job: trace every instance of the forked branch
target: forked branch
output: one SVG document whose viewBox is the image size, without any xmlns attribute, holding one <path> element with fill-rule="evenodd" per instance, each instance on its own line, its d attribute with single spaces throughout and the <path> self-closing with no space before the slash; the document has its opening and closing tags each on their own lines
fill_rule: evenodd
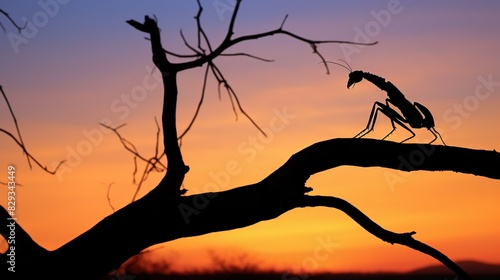
<svg viewBox="0 0 500 280">
<path fill-rule="evenodd" d="M 26 156 L 30 169 L 32 168 L 31 161 L 32 161 L 44 171 L 50 174 L 55 174 L 60 167 L 65 161 L 64 160 L 58 163 L 58 164 L 54 169 L 50 169 L 41 163 L 27 150 L 26 146 L 23 141 L 21 132 L 18 124 L 17 119 L 11 106 L 7 96 L 3 89 L 3 88 L 0 84 L 0 91 L 2 96 L 6 103 L 15 126 L 16 131 L 18 136 L 14 136 L 12 133 L 0 127 L 0 131 L 8 136 L 21 148 L 23 152 Z"/>
<path fill-rule="evenodd" d="M 446 266 L 458 275 L 461 279 L 465 280 L 472 279 L 464 270 L 440 251 L 424 243 L 414 239 L 413 237 L 416 233 L 415 231 L 403 233 L 394 233 L 383 228 L 372 220 L 356 207 L 345 200 L 336 197 L 320 196 L 306 196 L 303 197 L 301 207 L 311 207 L 324 206 L 338 209 L 345 213 L 368 232 L 382 240 L 391 244 L 398 244 L 406 246 L 434 258 Z"/>
<path fill-rule="evenodd" d="M 204 56 L 192 61 L 180 63 L 176 66 L 181 70 L 189 69 L 198 67 L 209 61 L 211 61 L 220 55 L 225 51 L 231 47 L 242 42 L 249 41 L 281 34 L 305 43 L 311 46 L 314 54 L 318 55 L 323 63 L 328 74 L 329 72 L 329 68 L 327 62 L 318 50 L 318 46 L 322 44 L 343 44 L 362 45 L 369 46 L 377 44 L 378 42 L 364 43 L 342 40 L 314 40 L 303 37 L 284 29 L 284 23 L 288 16 L 287 15 L 279 27 L 275 29 L 266 32 L 258 33 L 232 38 L 234 34 L 234 27 L 237 15 L 241 2 L 240 0 L 236 2 L 236 3 L 230 23 L 224 40 L 220 44 L 220 45 L 211 52 Z M 199 23 L 198 26 L 202 26 Z"/>
<path fill-rule="evenodd" d="M 163 157 L 165 156 L 165 152 L 160 153 L 160 135 L 161 129 L 155 117 L 155 121 L 157 128 L 155 150 L 155 154 L 148 158 L 139 153 L 138 149 L 136 148 L 134 144 L 122 136 L 118 130 L 118 129 L 122 128 L 125 124 L 119 126 L 115 128 L 109 126 L 102 123 L 100 125 L 112 131 L 119 139 L 122 144 L 126 150 L 133 154 L 134 164 L 133 179 L 133 183 L 137 185 L 136 189 L 132 198 L 132 202 L 136 200 L 139 192 L 141 188 L 145 182 L 148 178 L 149 174 L 153 171 L 163 173 L 167 168 L 162 162 Z M 137 170 L 138 172 L 137 158 L 146 163 L 144 168 L 138 181 L 136 180 Z M 109 199 L 109 187 L 108 189 L 108 201 Z"/>
<path fill-rule="evenodd" d="M 187 48 L 193 52 L 193 54 L 178 54 L 168 51 L 161 47 L 162 51 L 166 54 L 182 58 L 195 58 L 194 60 L 178 63 L 170 63 L 169 67 L 173 72 L 177 72 L 202 66 L 203 64 L 208 63 L 212 74 L 219 84 L 219 97 L 220 95 L 220 86 L 224 87 L 230 100 L 232 108 L 237 118 L 238 111 L 244 115 L 259 131 L 265 135 L 263 131 L 244 109 L 236 93 L 225 78 L 222 72 L 214 63 L 214 59 L 220 56 L 229 56 L 242 55 L 268 62 L 273 60 L 264 59 L 245 53 L 236 53 L 238 54 L 225 53 L 230 47 L 243 42 L 281 34 L 309 45 L 313 51 L 313 54 L 317 55 L 325 67 L 327 74 L 329 73 L 329 68 L 326 60 L 318 48 L 320 44 L 343 44 L 366 45 L 373 45 L 378 42 L 367 43 L 339 40 L 314 40 L 303 37 L 284 29 L 284 25 L 289 15 L 286 15 L 278 28 L 270 31 L 242 36 L 233 38 L 236 20 L 240 7 L 241 1 L 237 0 L 234 9 L 224 40 L 214 49 L 201 23 L 201 19 L 203 8 L 199 0 L 198 2 L 198 11 L 195 17 L 197 29 L 197 49 L 188 43 L 181 31 L 181 37 Z M 152 25 L 156 25 L 156 21 L 150 20 L 146 20 L 144 24 L 139 23 L 133 20 L 129 20 L 128 23 L 137 29 L 143 32 L 149 33 L 153 30 L 159 30 Z M 188 127 L 178 137 L 182 139 L 191 128 L 198 115 L 203 99 L 200 100 Z M 203 84 L 205 88 L 207 76 L 205 76 Z"/>
<path fill-rule="evenodd" d="M 15 28 L 17 29 L 18 33 L 21 33 L 22 30 L 26 28 L 28 22 L 26 21 L 22 26 L 20 25 L 14 20 L 12 18 L 9 14 L 2 9 L 0 9 L 0 13 L 4 15 Z M 0 29 L 1 27 L 3 31 L 6 32 L 6 29 L 4 25 L 0 22 Z"/>
</svg>

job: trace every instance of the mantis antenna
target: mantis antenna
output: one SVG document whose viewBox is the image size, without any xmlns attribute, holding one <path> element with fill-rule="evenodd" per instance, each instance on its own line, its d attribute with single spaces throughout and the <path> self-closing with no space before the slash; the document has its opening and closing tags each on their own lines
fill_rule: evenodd
<svg viewBox="0 0 500 280">
<path fill-rule="evenodd" d="M 350 66 L 346 61 L 342 59 L 337 59 L 346 64 L 346 65 L 341 64 L 336 62 L 326 61 L 328 63 L 335 64 L 340 66 L 346 69 L 351 73 L 352 72 L 352 68 Z"/>
</svg>

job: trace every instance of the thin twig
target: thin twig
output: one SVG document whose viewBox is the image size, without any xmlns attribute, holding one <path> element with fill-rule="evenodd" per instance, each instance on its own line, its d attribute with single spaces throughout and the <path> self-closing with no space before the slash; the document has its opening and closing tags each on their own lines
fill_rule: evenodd
<svg viewBox="0 0 500 280">
<path fill-rule="evenodd" d="M 288 15 L 287 13 L 283 20 L 279 28 L 279 29 L 283 29 L 283 27 L 288 17 Z"/>
<path fill-rule="evenodd" d="M 1 13 L 10 21 L 12 25 L 14 25 L 18 31 L 18 33 L 21 33 L 22 30 L 26 28 L 28 22 L 26 21 L 24 24 L 24 26 L 19 26 L 11 17 L 8 13 L 1 9 L 0 8 L 0 13 Z M 6 32 L 6 28 L 0 23 L 0 25 L 4 32 Z"/>
<path fill-rule="evenodd" d="M 198 58 L 201 56 L 198 54 L 180 54 L 169 51 L 163 48 L 162 47 L 163 52 L 170 55 L 181 58 Z M 150 41 L 151 41 L 151 39 L 146 37 L 145 40 Z"/>
<path fill-rule="evenodd" d="M 200 52 L 190 45 L 187 41 L 183 34 L 182 30 L 180 30 L 180 35 L 185 45 L 191 50 L 199 56 L 202 56 L 203 54 L 204 53 Z"/>
<path fill-rule="evenodd" d="M 197 15 L 195 17 L 197 24 L 198 33 L 197 31 L 198 43 L 198 48 L 203 51 L 204 54 L 205 52 L 205 51 L 201 46 L 201 37 L 200 39 L 201 35 L 204 39 L 210 52 L 213 52 L 209 39 L 202 27 L 201 22 L 200 20 L 203 9 L 203 8 L 199 0 L 197 0 L 197 1 L 199 8 Z"/>
<path fill-rule="evenodd" d="M 2 86 L 0 84 L 0 90 L 6 103 L 8 107 L 12 118 L 13 118 L 16 129 L 19 139 L 16 138 L 13 134 L 8 131 L 4 129 L 0 128 L 0 132 L 4 133 L 15 141 L 16 144 L 20 147 L 27 158 L 30 169 L 32 168 L 31 161 L 35 162 L 41 169 L 50 174 L 54 175 L 60 167 L 65 161 L 65 160 L 58 163 L 54 170 L 50 170 L 45 166 L 40 163 L 34 156 L 29 153 L 22 139 L 21 133 L 15 115 Z"/>
<path fill-rule="evenodd" d="M 102 123 L 100 123 L 100 125 L 114 132 L 117 136 L 122 144 L 125 148 L 127 150 L 143 161 L 147 162 L 148 160 L 139 154 L 134 144 L 123 137 L 121 135 L 118 131 L 118 129 L 119 129 L 126 125 L 127 124 L 123 124 L 115 128 L 114 128 Z"/>
<path fill-rule="evenodd" d="M 136 175 L 138 170 L 137 165 L 137 156 L 134 156 L 133 160 L 134 162 L 134 169 L 132 174 L 133 180 L 133 184 L 137 184 L 136 181 Z"/>
<path fill-rule="evenodd" d="M 113 181 L 112 183 L 108 184 L 107 189 L 107 198 L 108 204 L 111 208 L 114 213 L 115 211 L 115 209 L 111 203 L 110 193 L 111 187 L 114 183 Z"/>
<path fill-rule="evenodd" d="M 25 146 L 20 131 L 17 120 L 14 113 L 9 101 L 4 91 L 2 86 L 0 84 L 0 91 L 7 105 L 11 116 L 14 122 L 15 126 L 19 139 L 19 141 L 24 148 Z M 27 155 L 28 166 L 29 164 L 30 169 L 32 169 L 32 165 L 31 164 L 30 159 Z"/>
<path fill-rule="evenodd" d="M 203 84 L 200 99 L 197 106 L 195 113 L 187 127 L 181 134 L 178 138 L 181 142 L 183 138 L 188 132 L 189 132 L 195 121 L 201 109 L 201 107 L 203 103 L 206 89 L 208 74 L 209 69 L 209 65 L 207 63 L 203 80 Z"/>
<path fill-rule="evenodd" d="M 177 57 L 182 58 L 198 58 L 201 56 L 197 54 L 179 54 L 163 49 L 163 51 L 167 54 Z"/>
<path fill-rule="evenodd" d="M 138 194 L 144 182 L 148 179 L 149 175 L 152 171 L 163 172 L 166 170 L 160 169 L 155 165 L 161 160 L 159 158 L 153 157 L 148 160 L 148 161 L 141 176 L 141 178 L 138 184 L 135 192 L 132 199 L 132 202 L 136 200 Z"/>
<path fill-rule="evenodd" d="M 233 102 L 232 98 L 234 98 L 234 102 L 235 101 L 239 111 L 265 136 L 267 136 L 266 134 L 260 127 L 250 116 L 243 108 L 241 104 L 237 95 L 233 89 L 229 84 L 227 80 L 219 69 L 215 64 L 211 63 L 213 71 L 215 71 L 220 80 L 219 79 L 219 83 L 223 84 L 227 91 L 233 106 L 233 111 L 237 112 L 236 111 Z"/>
<path fill-rule="evenodd" d="M 240 53 L 223 53 L 218 56 L 225 57 L 240 56 L 244 56 L 258 60 L 266 62 L 274 62 L 274 60 L 272 59 L 268 59 L 257 56 L 251 54 L 239 52 Z M 198 54 L 182 54 L 174 53 L 174 52 L 163 49 L 163 50 L 166 54 L 180 58 L 199 58 L 203 55 L 196 53 Z"/>
<path fill-rule="evenodd" d="M 155 115 L 154 121 L 155 119 L 155 123 L 157 127 L 156 139 L 155 152 L 155 157 L 158 157 L 159 149 L 160 136 L 161 130 L 157 119 Z"/>
<path fill-rule="evenodd" d="M 239 9 L 241 2 L 241 0 L 237 0 L 235 5 L 233 13 L 229 24 L 228 29 L 224 42 L 229 41 L 230 41 L 232 36 L 234 33 L 233 28 L 234 30 L 234 26 Z"/>
<path fill-rule="evenodd" d="M 19 142 L 20 141 L 14 137 L 11 133 L 1 128 L 0 127 L 0 132 L 2 132 L 4 133 L 13 139 L 16 143 L 31 160 L 37 164 L 35 165 L 37 165 L 46 172 L 50 174 L 54 175 L 60 167 L 65 161 L 65 160 L 62 161 L 58 163 L 58 165 L 52 170 L 48 169 L 47 167 L 42 165 L 35 157 L 31 155 L 23 145 L 23 144 Z"/>
<path fill-rule="evenodd" d="M 148 162 L 142 174 L 141 179 L 138 184 L 133 196 L 131 202 L 134 202 L 135 201 L 140 190 L 144 181 L 145 183 L 145 179 L 146 180 L 149 168 L 149 162 Z"/>
<path fill-rule="evenodd" d="M 244 56 L 248 57 L 262 61 L 267 62 L 272 62 L 275 60 L 271 59 L 267 59 L 263 58 L 253 55 L 246 53 L 225 53 L 227 54 L 222 54 L 219 56 Z"/>
<path fill-rule="evenodd" d="M 0 181 L 0 185 L 4 185 L 8 186 L 9 185 L 8 182 L 4 182 Z M 16 183 L 16 188 L 18 186 L 23 187 L 23 185 L 17 182 Z"/>
<path fill-rule="evenodd" d="M 238 114 L 231 94 L 227 90 L 227 82 L 221 74 L 220 70 L 217 68 L 213 62 L 208 63 L 212 72 L 218 83 L 218 97 L 220 101 L 221 99 L 221 85 L 225 88 L 229 98 L 233 112 L 235 115 L 235 119 L 237 122 L 238 118 Z"/>
<path fill-rule="evenodd" d="M 134 165 L 134 169 L 132 175 L 133 178 L 132 183 L 137 186 L 132 198 L 132 202 L 136 200 L 138 194 L 144 183 L 147 179 L 149 175 L 152 171 L 160 172 L 164 172 L 167 167 L 160 161 L 165 155 L 165 151 L 159 156 L 160 134 L 161 130 L 157 120 L 155 117 L 155 122 L 157 126 L 155 152 L 154 156 L 148 159 L 140 154 L 133 143 L 129 141 L 121 135 L 117 130 L 125 125 L 125 124 L 119 126 L 115 128 L 109 126 L 102 123 L 100 125 L 112 131 L 113 131 L 127 151 L 131 152 L 135 156 L 133 157 Z M 146 165 L 143 171 L 139 180 L 136 180 L 138 170 L 138 166 L 137 159 L 144 161 Z"/>
</svg>

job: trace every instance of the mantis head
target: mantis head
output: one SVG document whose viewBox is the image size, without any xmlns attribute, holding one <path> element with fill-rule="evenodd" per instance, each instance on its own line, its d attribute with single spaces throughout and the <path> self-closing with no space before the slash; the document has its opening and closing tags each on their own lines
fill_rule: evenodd
<svg viewBox="0 0 500 280">
<path fill-rule="evenodd" d="M 350 72 L 349 75 L 349 79 L 347 84 L 347 88 L 351 87 L 351 85 L 353 85 L 359 82 L 363 79 L 363 71 L 358 70 L 354 71 L 352 71 L 352 69 L 348 63 L 345 60 L 339 59 L 340 61 L 344 63 L 345 64 L 337 63 L 338 62 L 325 61 L 323 62 L 335 64 L 344 68 Z"/>
<path fill-rule="evenodd" d="M 352 71 L 349 75 L 349 79 L 347 84 L 347 88 L 351 87 L 351 85 L 354 85 L 359 82 L 363 79 L 363 71 L 357 70 L 356 71 Z"/>
</svg>

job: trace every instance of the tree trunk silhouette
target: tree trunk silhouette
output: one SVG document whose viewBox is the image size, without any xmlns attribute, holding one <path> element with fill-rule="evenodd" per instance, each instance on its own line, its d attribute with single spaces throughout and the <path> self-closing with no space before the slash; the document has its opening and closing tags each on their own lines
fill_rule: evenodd
<svg viewBox="0 0 500 280">
<path fill-rule="evenodd" d="M 429 255 L 446 265 L 464 279 L 470 279 L 466 273 L 443 254 L 429 246 L 412 238 L 415 232 L 396 233 L 383 229 L 349 202 L 335 197 L 306 195 L 312 189 L 306 186 L 306 181 L 311 175 L 340 166 L 381 167 L 405 171 L 427 170 L 432 171 L 453 171 L 496 179 L 500 179 L 500 155 L 496 152 L 455 147 L 418 144 L 405 144 L 369 139 L 332 139 L 314 144 L 294 154 L 286 162 L 267 177 L 256 183 L 224 191 L 184 196 L 180 187 L 189 168 L 184 163 L 179 145 L 176 123 L 177 87 L 177 74 L 181 71 L 210 63 L 225 50 L 236 43 L 279 34 L 312 44 L 314 50 L 321 41 L 310 41 L 280 28 L 269 32 L 240 37 L 232 39 L 232 30 L 239 5 L 238 0 L 227 36 L 218 48 L 211 49 L 209 54 L 200 54 L 198 59 L 188 62 L 176 64 L 169 62 L 161 43 L 159 29 L 155 20 L 146 17 L 144 23 L 127 21 L 135 28 L 150 35 L 154 63 L 162 73 L 164 89 L 162 124 L 165 153 L 167 157 L 167 171 L 162 181 L 146 195 L 108 216 L 84 233 L 57 249 L 49 251 L 36 244 L 20 225 L 16 225 L 16 276 L 38 275 L 40 279 L 96 279 L 104 276 L 131 257 L 149 246 L 181 238 L 246 227 L 262 221 L 274 219 L 292 209 L 321 206 L 335 208 L 344 212 L 366 230 L 386 242 L 401 244 Z M 0 212 L 1 220 L 10 222 L 8 212 L 3 206 Z M 0 259 L 3 265 L 8 265 L 9 255 L 1 254 Z M 3 225 L 0 230 L 4 236 L 9 236 L 9 229 Z"/>
</svg>

